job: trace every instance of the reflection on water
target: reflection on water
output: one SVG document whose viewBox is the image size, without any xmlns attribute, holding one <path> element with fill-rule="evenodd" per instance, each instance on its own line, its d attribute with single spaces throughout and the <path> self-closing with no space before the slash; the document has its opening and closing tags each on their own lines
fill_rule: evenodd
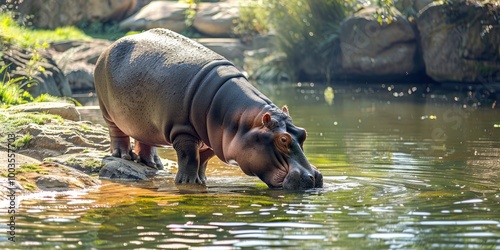
<svg viewBox="0 0 500 250">
<path fill-rule="evenodd" d="M 500 115 L 493 96 L 485 92 L 478 93 L 472 89 L 447 90 L 407 85 L 386 85 L 333 87 L 333 94 L 323 86 L 300 85 L 302 86 L 258 86 L 278 105 L 288 105 L 295 124 L 306 128 L 309 134 L 305 144 L 306 155 L 324 174 L 325 188 L 299 192 L 267 189 L 257 178 L 244 176 L 239 169 L 225 165 L 214 158 L 208 170 L 208 187 L 203 189 L 187 187 L 180 190 L 173 185 L 173 174 L 166 172 L 147 183 L 122 183 L 105 181 L 99 189 L 82 192 L 44 193 L 21 199 L 16 218 L 18 241 L 15 245 L 8 241 L 5 234 L 0 236 L 0 247 L 8 249 L 38 248 L 43 249 L 69 248 L 84 249 L 179 249 L 380 249 L 460 249 L 464 248 L 499 249 L 500 242 Z M 176 159 L 172 149 L 167 148 L 161 151 L 163 158 Z M 100 119 L 96 111 L 86 110 L 84 116 L 93 114 L 95 121 Z M 5 220 L 2 216 L 1 229 L 6 232 Z"/>
</svg>

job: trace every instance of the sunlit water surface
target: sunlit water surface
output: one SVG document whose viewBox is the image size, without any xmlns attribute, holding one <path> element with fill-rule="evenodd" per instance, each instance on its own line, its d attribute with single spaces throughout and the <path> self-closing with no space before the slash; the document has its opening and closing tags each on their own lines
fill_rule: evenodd
<svg viewBox="0 0 500 250">
<path fill-rule="evenodd" d="M 255 177 L 247 177 L 236 167 L 227 166 L 214 159 L 209 167 L 207 188 L 185 187 L 180 189 L 173 184 L 174 169 L 162 173 L 151 181 L 140 183 L 102 181 L 103 185 L 97 189 L 81 192 L 43 193 L 21 198 L 16 217 L 16 244 L 9 242 L 6 234 L 0 235 L 0 247 L 6 249 L 272 249 L 500 249 L 500 111 L 489 91 L 466 88 L 435 89 L 420 85 L 356 85 L 333 88 L 334 97 L 326 87 L 304 83 L 291 86 L 258 86 L 278 105 L 288 105 L 295 124 L 306 128 L 309 134 L 304 147 L 309 160 L 320 169 L 324 176 L 324 188 L 298 192 L 268 189 Z M 175 152 L 169 148 L 162 150 L 162 158 L 175 159 Z M 89 119 L 101 120 L 96 111 L 92 113 L 81 112 Z M 5 220 L 2 216 L 2 231 L 6 231 Z"/>
</svg>

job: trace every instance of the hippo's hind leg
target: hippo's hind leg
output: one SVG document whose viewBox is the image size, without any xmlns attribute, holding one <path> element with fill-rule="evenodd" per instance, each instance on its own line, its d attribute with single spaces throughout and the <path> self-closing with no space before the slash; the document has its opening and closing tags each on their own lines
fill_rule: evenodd
<svg viewBox="0 0 500 250">
<path fill-rule="evenodd" d="M 155 146 L 152 146 L 148 145 L 136 140 L 135 143 L 135 151 L 139 156 L 140 161 L 146 165 L 150 167 L 156 168 L 161 170 L 165 168 L 164 167 L 157 153 L 157 150 Z"/>
<path fill-rule="evenodd" d="M 178 171 L 175 179 L 175 183 L 180 184 L 195 183 L 204 185 L 205 181 L 202 180 L 199 175 L 200 155 L 199 151 L 201 143 L 198 139 L 190 135 L 185 134 L 181 134 L 176 136 L 173 141 L 173 146 L 176 151 L 178 158 Z"/>
<path fill-rule="evenodd" d="M 208 162 L 215 154 L 211 148 L 206 147 L 206 148 L 203 147 L 199 150 L 200 160 L 198 171 L 199 178 L 200 178 L 202 182 L 206 182 L 207 178 L 205 173 L 208 163 Z"/>
<path fill-rule="evenodd" d="M 132 151 L 130 143 L 130 137 L 121 131 L 113 122 L 105 118 L 105 122 L 106 121 L 108 125 L 110 138 L 111 142 L 111 148 L 112 156 L 122 158 L 128 160 L 135 160 L 139 157 Z"/>
</svg>

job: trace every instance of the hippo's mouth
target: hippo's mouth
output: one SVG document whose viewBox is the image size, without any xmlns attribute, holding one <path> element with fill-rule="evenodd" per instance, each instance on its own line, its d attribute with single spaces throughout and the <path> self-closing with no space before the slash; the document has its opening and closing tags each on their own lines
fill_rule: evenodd
<svg viewBox="0 0 500 250">
<path fill-rule="evenodd" d="M 323 187 L 323 178 L 320 172 L 313 167 L 312 168 L 312 172 L 308 171 L 305 171 L 295 168 L 285 170 L 280 168 L 276 169 L 274 173 L 267 178 L 264 176 L 259 176 L 261 180 L 262 180 L 267 184 L 269 188 L 274 189 L 300 190 L 302 190 L 313 188 L 319 188 Z"/>
<path fill-rule="evenodd" d="M 277 169 L 275 173 L 272 176 L 271 180 L 268 182 L 266 182 L 269 187 L 270 188 L 274 189 L 278 189 L 283 188 L 283 184 L 289 172 L 283 169 Z"/>
</svg>

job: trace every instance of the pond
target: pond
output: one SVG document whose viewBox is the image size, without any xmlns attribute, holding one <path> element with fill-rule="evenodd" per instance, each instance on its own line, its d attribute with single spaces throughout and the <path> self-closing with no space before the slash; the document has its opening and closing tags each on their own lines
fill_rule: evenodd
<svg viewBox="0 0 500 250">
<path fill-rule="evenodd" d="M 6 249 L 256 249 L 500 249 L 500 111 L 494 97 L 487 88 L 476 89 L 466 85 L 443 85 L 439 87 L 423 84 L 347 84 L 341 87 L 301 83 L 292 85 L 258 85 L 259 89 L 279 105 L 288 105 L 295 124 L 307 128 L 308 136 L 304 146 L 308 159 L 324 174 L 324 188 L 298 192 L 268 189 L 258 178 L 245 176 L 237 167 L 227 166 L 215 159 L 209 164 L 207 189 L 190 187 L 180 189 L 173 184 L 173 173 L 164 172 L 149 182 L 137 183 L 104 181 L 100 188 L 81 192 L 43 193 L 22 198 L 16 219 L 16 245 L 9 242 L 4 234 L 0 236 L 0 247 Z M 163 158 L 176 159 L 173 150 L 168 148 L 161 151 Z M 98 109 L 85 118 L 99 120 Z M 2 232 L 7 230 L 2 220 Z"/>
</svg>

